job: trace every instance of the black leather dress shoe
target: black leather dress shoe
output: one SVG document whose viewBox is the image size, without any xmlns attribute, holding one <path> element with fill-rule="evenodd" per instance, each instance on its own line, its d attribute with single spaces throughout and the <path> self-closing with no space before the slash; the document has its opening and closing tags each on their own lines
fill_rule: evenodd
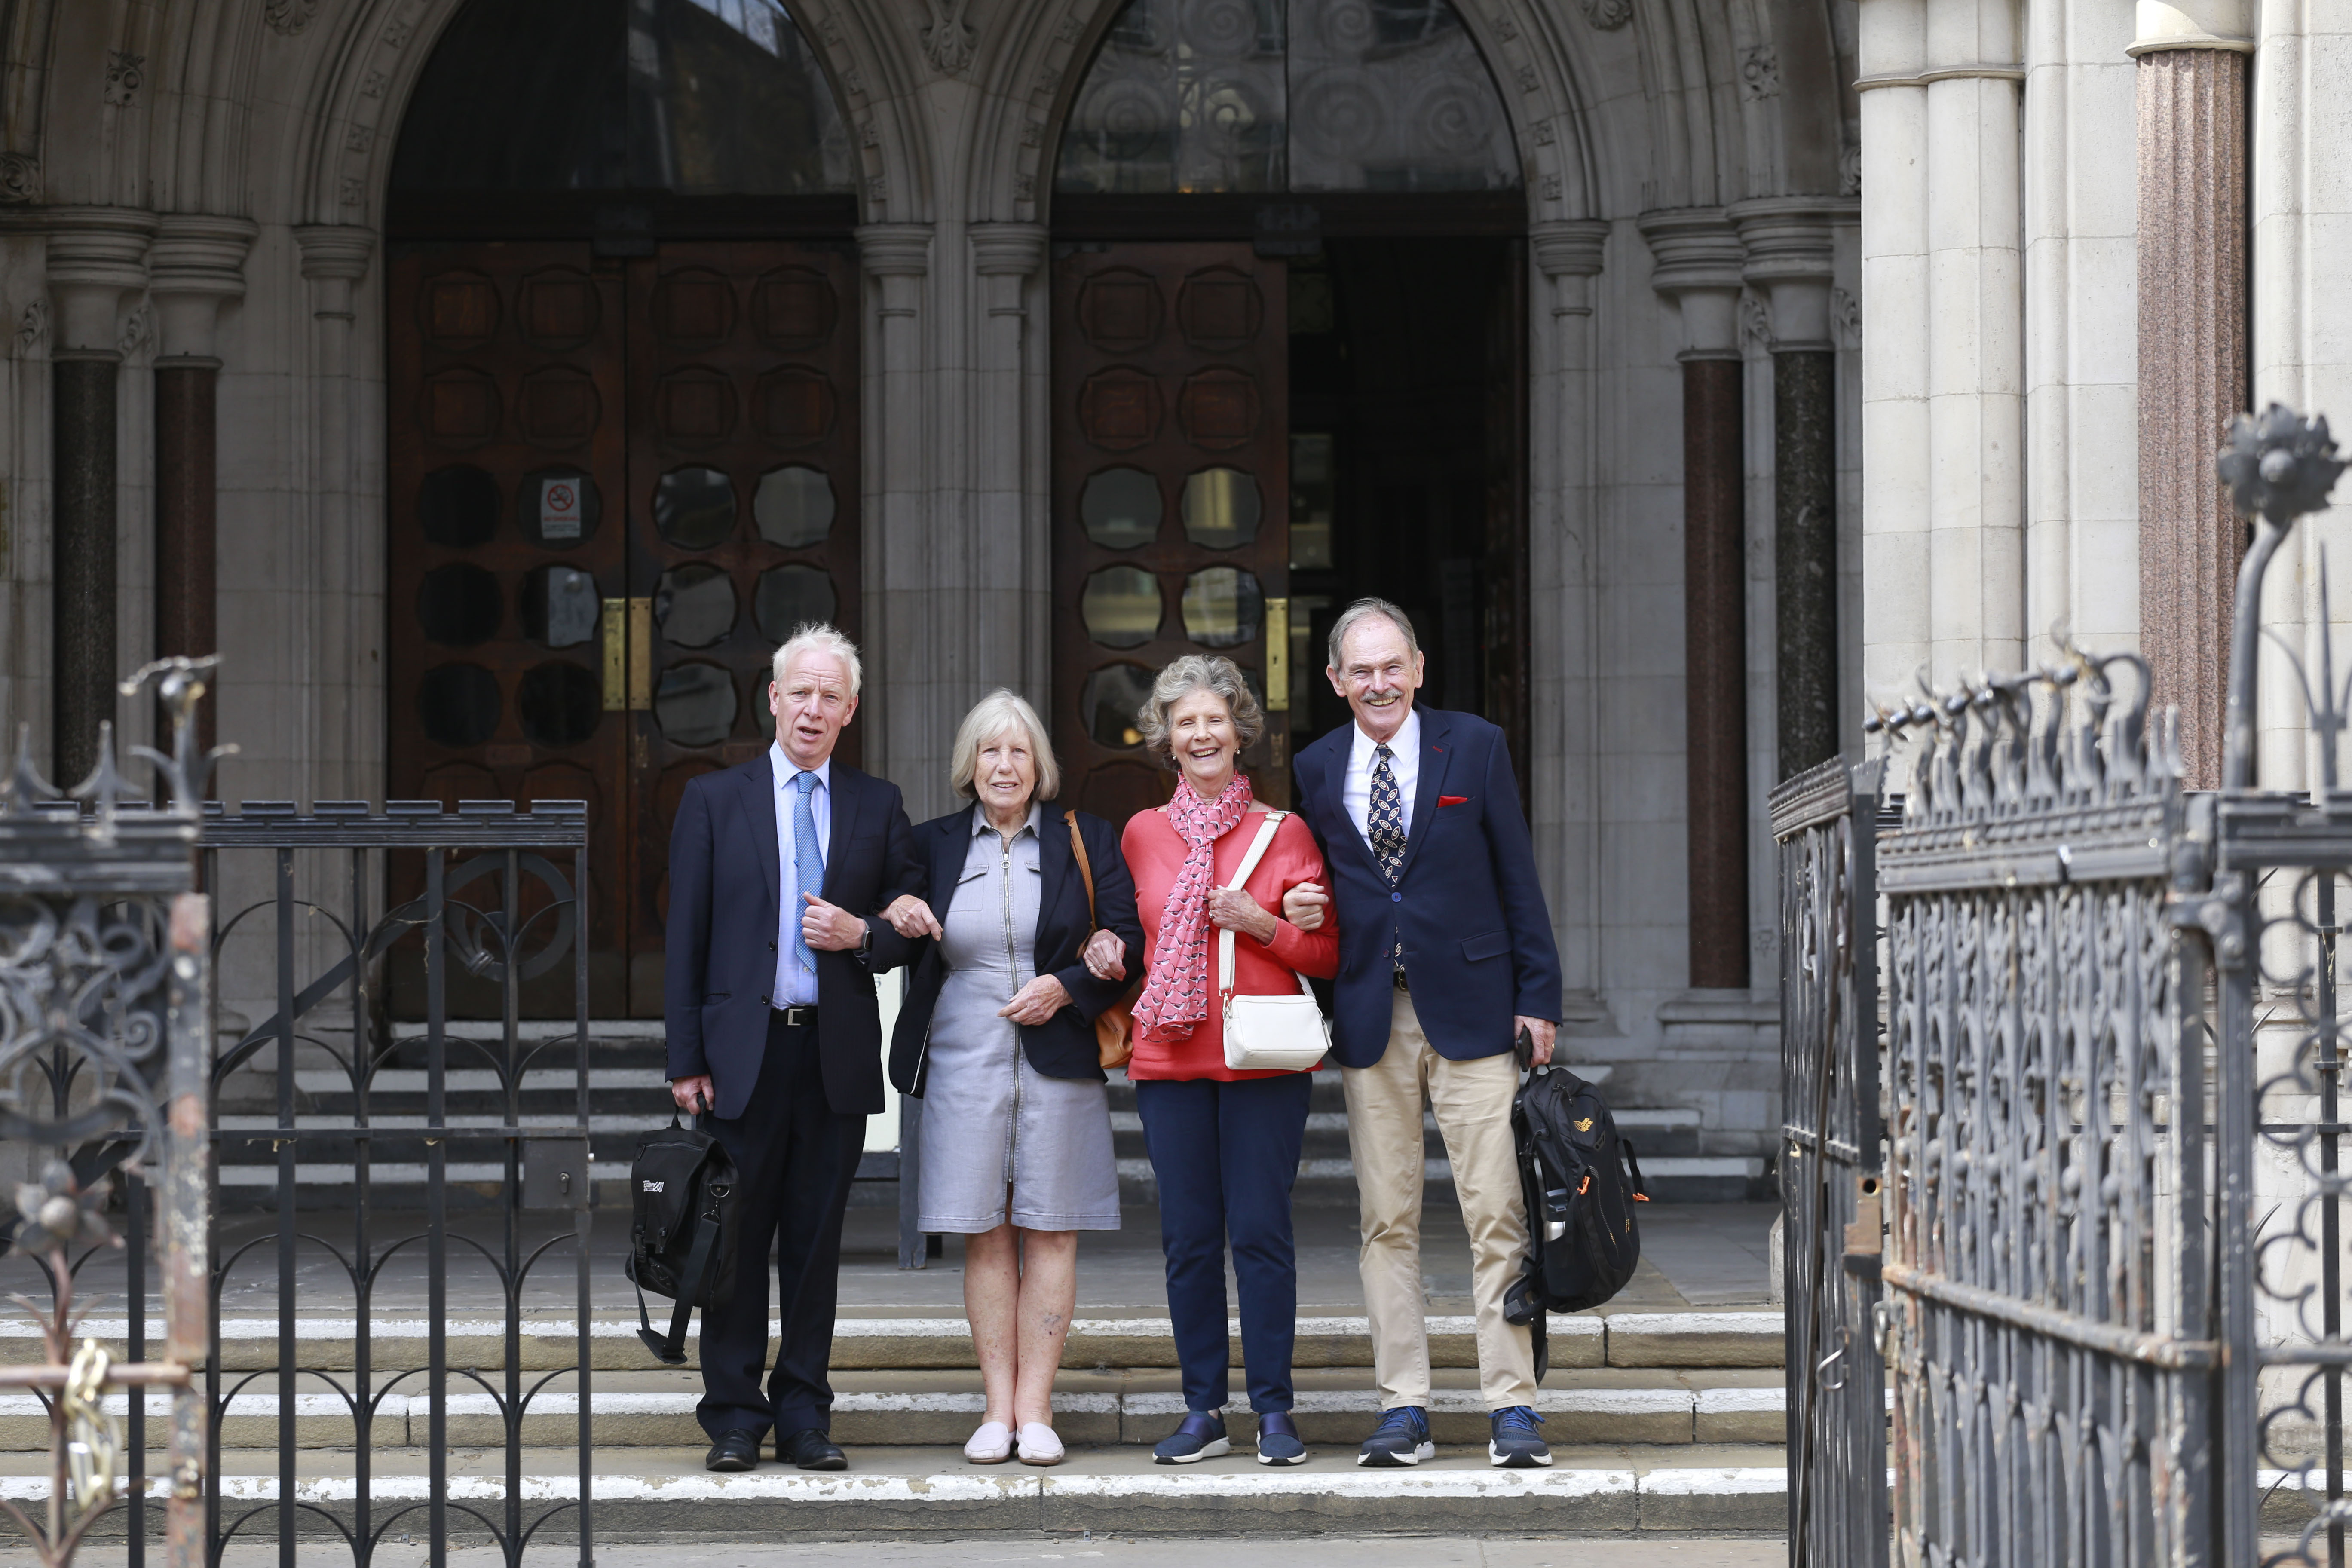
<svg viewBox="0 0 2352 1568">
<path fill-rule="evenodd" d="M 709 1471 L 725 1473 L 752 1471 L 759 1462 L 759 1437 L 748 1429 L 734 1429 L 723 1434 L 710 1447 L 706 1458 L 706 1467 Z"/>
<path fill-rule="evenodd" d="M 805 1470 L 845 1470 L 847 1467 L 845 1455 L 841 1447 L 832 1442 L 825 1431 L 816 1428 L 806 1428 L 777 1440 L 777 1458 L 779 1462 L 791 1464 Z"/>
</svg>

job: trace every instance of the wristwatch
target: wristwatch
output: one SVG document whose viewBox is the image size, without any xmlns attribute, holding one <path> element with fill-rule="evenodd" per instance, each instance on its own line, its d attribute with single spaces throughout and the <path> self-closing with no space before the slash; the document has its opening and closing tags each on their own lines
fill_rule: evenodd
<svg viewBox="0 0 2352 1568">
<path fill-rule="evenodd" d="M 873 933 L 873 923 L 871 920 L 861 918 L 863 933 L 856 952 L 861 955 L 871 954 Z"/>
</svg>

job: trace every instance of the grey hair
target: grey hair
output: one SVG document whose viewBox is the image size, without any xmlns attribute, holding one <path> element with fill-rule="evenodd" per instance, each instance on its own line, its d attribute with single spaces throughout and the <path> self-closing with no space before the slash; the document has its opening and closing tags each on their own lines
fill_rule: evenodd
<svg viewBox="0 0 2352 1568">
<path fill-rule="evenodd" d="M 1001 687 L 977 701 L 961 721 L 951 744 L 950 782 L 952 792 L 967 800 L 976 798 L 975 779 L 979 752 L 985 743 L 1007 734 L 1019 734 L 1030 750 L 1034 766 L 1034 801 L 1052 800 L 1058 795 L 1062 783 L 1059 766 L 1043 722 L 1033 706 L 1017 694 Z"/>
<path fill-rule="evenodd" d="M 1180 657 L 1163 668 L 1155 679 L 1150 696 L 1137 711 L 1138 725 L 1147 752 L 1172 770 L 1181 768 L 1173 752 L 1168 714 L 1177 703 L 1195 691 L 1207 690 L 1225 700 L 1239 742 L 1238 751 L 1246 751 L 1265 733 L 1265 718 L 1240 669 L 1229 658 L 1196 654 Z"/>
<path fill-rule="evenodd" d="M 859 698 L 862 689 L 862 665 L 856 646 L 842 633 L 825 622 L 804 622 L 796 626 L 791 636 L 779 647 L 772 659 L 772 681 L 782 686 L 793 659 L 803 652 L 821 652 L 838 658 L 847 671 L 852 699 Z"/>
<path fill-rule="evenodd" d="M 1418 657 L 1421 652 L 1411 619 L 1402 608 L 1391 602 L 1378 597 L 1367 596 L 1357 599 L 1333 622 L 1327 645 L 1329 668 L 1340 669 L 1346 636 L 1362 621 L 1374 616 L 1389 619 L 1402 634 L 1410 656 Z"/>
</svg>

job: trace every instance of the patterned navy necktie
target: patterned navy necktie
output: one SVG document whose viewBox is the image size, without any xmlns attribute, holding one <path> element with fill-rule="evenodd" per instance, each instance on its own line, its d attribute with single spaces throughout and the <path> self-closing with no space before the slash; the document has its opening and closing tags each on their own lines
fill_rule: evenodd
<svg viewBox="0 0 2352 1568">
<path fill-rule="evenodd" d="M 1393 753 L 1389 746 L 1381 743 L 1375 748 L 1375 763 L 1370 781 L 1367 823 L 1368 837 L 1380 868 L 1392 888 L 1400 881 L 1407 844 L 1400 791 L 1391 765 Z"/>
</svg>

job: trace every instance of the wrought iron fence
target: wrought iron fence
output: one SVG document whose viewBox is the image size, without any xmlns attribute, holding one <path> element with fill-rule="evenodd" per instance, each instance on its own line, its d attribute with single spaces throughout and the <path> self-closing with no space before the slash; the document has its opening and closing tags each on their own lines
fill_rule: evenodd
<svg viewBox="0 0 2352 1568">
<path fill-rule="evenodd" d="M 193 889 L 200 800 L 213 758 L 196 750 L 193 717 L 211 660 L 173 659 L 147 668 L 123 685 L 126 697 L 154 685 L 175 731 L 172 756 L 142 748 L 169 788 L 161 809 L 128 799 L 110 727 L 100 735 L 97 770 L 66 800 L 38 774 L 24 729 L 0 794 L 0 1139 L 36 1156 L 38 1180 L 17 1184 L 6 1244 L 50 1298 L 45 1310 L 19 1292 L 12 1297 L 34 1319 L 46 1363 L 0 1367 L 0 1387 L 33 1390 L 48 1415 L 51 1462 L 46 1488 L 0 1498 L 0 1509 L 47 1565 L 59 1568 L 121 1509 L 135 1555 L 144 1556 L 148 1522 L 145 1389 L 170 1388 L 163 1553 L 173 1568 L 202 1568 L 211 1555 L 204 1525 L 208 1408 L 194 1373 L 208 1357 L 210 918 L 207 899 Z M 128 1222 L 129 1356 L 121 1361 L 87 1331 L 89 1301 L 77 1289 L 91 1259 L 123 1245 L 104 1208 L 119 1172 Z M 144 1310 L 147 1216 L 161 1194 L 164 1359 L 149 1362 Z M 128 1421 L 118 1419 L 110 1389 L 127 1391 Z"/>
<path fill-rule="evenodd" d="M 268 942 L 274 1010 L 222 1049 L 212 1071 L 221 1100 L 257 1076 L 272 1100 L 268 1114 L 220 1119 L 215 1130 L 226 1171 L 261 1186 L 273 1224 L 225 1251 L 212 1279 L 215 1346 L 223 1291 L 273 1262 L 277 1349 L 269 1366 L 233 1377 L 214 1356 L 205 1381 L 216 1418 L 257 1381 L 275 1384 L 276 1478 L 257 1500 L 232 1508 L 216 1484 L 208 1499 L 215 1549 L 267 1531 L 289 1553 L 298 1538 L 338 1536 L 362 1566 L 394 1530 L 423 1526 L 431 1563 L 441 1563 L 452 1539 L 478 1528 L 512 1565 L 541 1531 L 572 1515 L 582 1568 L 593 1563 L 590 1066 L 584 803 L 539 801 L 526 814 L 503 802 L 464 802 L 454 815 L 435 802 L 320 803 L 308 815 L 271 802 L 205 816 L 202 856 L 206 886 L 236 882 L 239 860 L 259 863 L 267 893 L 224 914 L 219 961 L 230 966 L 247 937 Z M 572 1361 L 527 1372 L 523 1324 L 533 1271 L 567 1244 L 573 1268 Z M 348 1502 L 306 1494 L 298 1464 L 307 1395 L 323 1388 L 350 1415 L 352 1472 Z M 576 1412 L 576 1495 L 525 1508 L 525 1417 L 551 1401 Z M 449 1353 L 452 1253 L 483 1261 L 500 1318 L 495 1366 L 452 1365 Z M 486 1405 L 501 1435 L 502 1470 L 483 1506 L 451 1495 L 451 1391 L 468 1406 Z M 393 1399 L 422 1417 L 423 1497 L 406 1481 L 388 1489 L 375 1461 L 374 1428 Z M 425 1282 L 422 1358 L 386 1353 L 379 1330 L 387 1289 L 411 1282 L 421 1261 Z M 348 1293 L 349 1334 L 303 1335 L 305 1258 Z M 525 984 L 570 972 L 569 1024 L 526 1031 L 520 1015 Z M 496 989 L 499 1013 L 488 1030 L 452 1027 L 451 966 Z M 407 952 L 421 971 L 422 1018 L 395 1022 L 385 1002 L 387 962 Z M 488 1240 L 452 1225 L 453 1194 L 490 1221 Z M 379 912 L 379 889 L 412 873 L 422 893 Z M 569 1225 L 540 1237 L 529 1215 L 569 1210 Z M 476 1115 L 451 1111 L 454 1074 L 462 1073 Z M 543 1112 L 551 1078 L 569 1110 Z"/>
<path fill-rule="evenodd" d="M 1874 1347 L 1880 1198 L 1876 964 L 1873 867 L 1879 765 L 1834 759 L 1786 781 L 1771 796 L 1772 828 L 1780 848 L 1782 917 L 1783 1253 L 1788 1317 L 1785 1364 L 1790 1462 L 1789 1529 L 1793 1562 L 1827 1566 L 1882 1562 L 1887 1527 L 1883 1373 Z"/>
<path fill-rule="evenodd" d="M 2220 473 L 2256 531 L 2236 589 L 2224 785 L 2212 795 L 2184 792 L 2168 714 L 2151 712 L 2146 664 L 2069 648 L 2062 665 L 1895 702 L 1870 723 L 1906 748 L 1909 784 L 1899 818 L 1878 831 L 1874 868 L 1884 935 L 1885 1249 L 1879 1346 L 1893 1392 L 1892 1529 L 1824 1533 L 1816 1519 L 1842 1471 L 1818 1433 L 1847 1365 L 1820 1348 L 1847 1287 L 1828 1266 L 1827 1183 L 1796 1180 L 1788 1193 L 1793 1562 L 2012 1564 L 2345 1563 L 2344 1384 L 2352 1352 L 2345 1322 L 2343 912 L 2352 896 L 2352 795 L 2339 784 L 2339 748 L 2352 722 L 2352 673 L 2336 668 L 2324 552 L 2316 559 L 2318 616 L 2307 646 L 2279 645 L 2303 710 L 2281 738 L 2305 775 L 2294 791 L 2255 788 L 2263 579 L 2299 517 L 2320 510 L 2342 468 L 2326 427 L 2275 408 L 2236 423 Z M 1834 779 L 1824 772 L 1787 784 L 1774 803 L 1783 847 L 1785 1086 L 1794 1152 L 1828 1120 L 1819 1075 L 1841 1045 L 1833 1007 L 1857 1007 L 1871 922 L 1823 923 Z"/>
</svg>

